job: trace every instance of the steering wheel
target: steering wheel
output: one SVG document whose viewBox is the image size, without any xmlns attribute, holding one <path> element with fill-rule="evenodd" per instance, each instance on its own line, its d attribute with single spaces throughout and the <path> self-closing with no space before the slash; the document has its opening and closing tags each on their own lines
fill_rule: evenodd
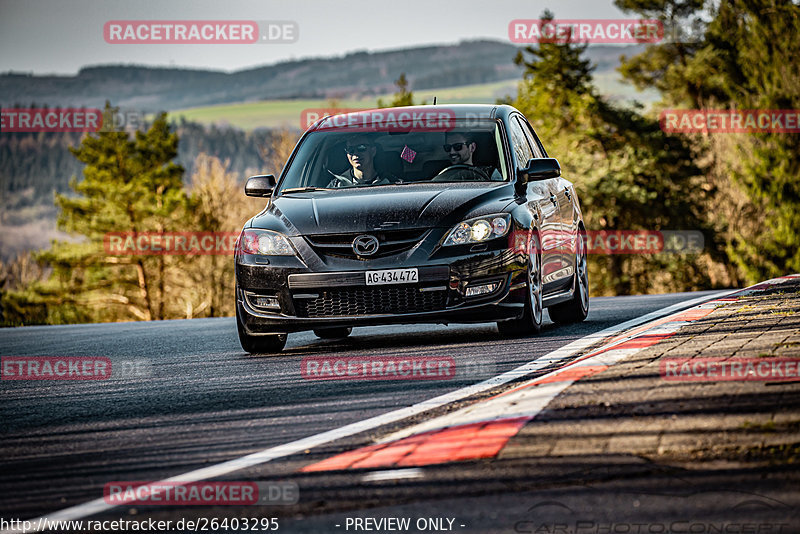
<svg viewBox="0 0 800 534">
<path fill-rule="evenodd" d="M 444 177 L 450 173 L 463 175 L 460 181 L 468 181 L 463 178 L 464 173 L 471 173 L 476 176 L 481 180 L 491 181 L 491 177 L 478 167 L 465 164 L 454 164 L 445 168 L 430 180 L 433 181 L 454 181 L 453 178 L 448 177 Z"/>
</svg>

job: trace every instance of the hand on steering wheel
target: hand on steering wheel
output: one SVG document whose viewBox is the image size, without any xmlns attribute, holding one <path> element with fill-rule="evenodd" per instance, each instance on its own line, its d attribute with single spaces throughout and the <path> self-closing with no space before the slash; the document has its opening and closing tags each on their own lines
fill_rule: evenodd
<svg viewBox="0 0 800 534">
<path fill-rule="evenodd" d="M 478 179 L 490 181 L 492 178 L 481 169 L 472 165 L 462 164 L 454 164 L 445 168 L 436 175 L 431 181 L 453 181 L 453 178 L 441 178 L 449 173 L 461 173 L 470 172 L 479 177 Z M 461 181 L 467 181 L 462 178 Z"/>
</svg>

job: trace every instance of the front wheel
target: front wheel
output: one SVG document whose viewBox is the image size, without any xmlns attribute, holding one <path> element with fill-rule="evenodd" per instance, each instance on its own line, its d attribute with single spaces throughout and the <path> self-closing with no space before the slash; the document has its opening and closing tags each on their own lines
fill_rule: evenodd
<svg viewBox="0 0 800 534">
<path fill-rule="evenodd" d="M 538 239 L 534 236 L 531 241 L 527 273 L 527 290 L 525 310 L 522 318 L 509 321 L 502 321 L 497 323 L 498 329 L 501 334 L 514 336 L 538 334 L 541 330 L 543 318 L 542 287 L 542 268 L 540 250 Z"/>
<path fill-rule="evenodd" d="M 236 314 L 237 328 L 239 340 L 242 347 L 247 353 L 262 354 L 278 353 L 282 351 L 285 346 L 287 339 L 287 334 L 274 334 L 259 336 L 254 336 L 250 335 L 245 332 L 240 320 L 238 306 L 237 307 Z"/>
<path fill-rule="evenodd" d="M 589 298 L 588 279 L 586 246 L 583 236 L 583 231 L 578 232 L 577 249 L 575 261 L 575 271 L 574 290 L 573 297 L 568 301 L 552 306 L 548 308 L 549 316 L 554 323 L 561 324 L 568 324 L 582 322 L 588 316 Z"/>
</svg>

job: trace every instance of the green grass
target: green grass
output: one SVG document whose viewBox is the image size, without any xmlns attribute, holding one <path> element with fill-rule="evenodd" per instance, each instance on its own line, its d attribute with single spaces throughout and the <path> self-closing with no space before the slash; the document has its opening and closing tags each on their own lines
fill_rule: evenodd
<svg viewBox="0 0 800 534">
<path fill-rule="evenodd" d="M 244 129 L 285 127 L 300 128 L 301 111 L 311 108 L 330 108 L 331 101 L 321 99 L 309 99 L 307 100 L 271 100 L 182 109 L 170 112 L 171 118 L 180 118 L 205 124 L 229 125 Z M 508 81 L 440 89 L 418 91 L 414 93 L 417 100 L 424 100 L 430 104 L 436 95 L 438 104 L 457 103 L 494 103 L 498 97 L 516 93 L 516 79 Z M 337 100 L 336 107 L 343 108 L 372 108 L 377 106 L 377 98 L 353 99 Z M 388 101 L 392 96 L 388 94 L 380 97 Z"/>
<path fill-rule="evenodd" d="M 498 98 L 502 98 L 509 95 L 513 97 L 516 95 L 518 79 L 490 83 L 448 88 L 413 91 L 417 100 L 424 100 L 428 103 L 432 103 L 433 97 L 437 97 L 437 104 L 480 103 L 495 103 Z M 389 95 L 383 98 L 387 99 Z"/>
<path fill-rule="evenodd" d="M 232 126 L 246 130 L 261 128 L 271 128 L 286 127 L 299 129 L 301 125 L 301 114 L 303 110 L 311 108 L 331 108 L 331 101 L 319 99 L 306 100 L 270 100 L 174 110 L 170 112 L 170 117 L 174 119 L 182 117 L 189 121 L 222 126 Z M 517 79 L 497 82 L 447 88 L 414 91 L 415 100 L 431 103 L 435 95 L 439 105 L 465 103 L 495 103 L 498 98 L 516 94 Z M 648 93 L 637 93 L 632 86 L 623 84 L 617 80 L 618 76 L 609 74 L 595 79 L 601 93 L 607 94 L 616 99 L 628 100 L 635 99 L 645 102 L 653 102 L 656 98 Z M 378 99 L 344 99 L 336 102 L 336 108 L 374 108 Z M 381 96 L 384 101 L 391 100 L 391 94 Z"/>
<path fill-rule="evenodd" d="M 329 107 L 325 100 L 275 100 L 219 105 L 210 107 L 192 108 L 170 112 L 170 118 L 177 118 L 182 117 L 189 121 L 222 126 L 230 125 L 247 130 L 258 128 L 267 128 L 286 127 L 300 129 L 301 111 L 311 108 L 322 108 Z M 367 107 L 374 107 L 374 102 L 350 100 L 345 100 L 338 103 L 338 107 L 356 108 Z"/>
</svg>

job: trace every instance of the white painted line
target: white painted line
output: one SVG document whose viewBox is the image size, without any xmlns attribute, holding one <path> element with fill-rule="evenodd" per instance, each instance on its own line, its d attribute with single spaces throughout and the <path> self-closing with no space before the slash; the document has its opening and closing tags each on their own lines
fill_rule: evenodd
<svg viewBox="0 0 800 534">
<path fill-rule="evenodd" d="M 415 479 L 424 477 L 424 473 L 422 469 L 418 468 L 408 468 L 404 469 L 394 469 L 371 472 L 366 474 L 362 479 L 362 481 L 367 482 L 392 480 L 407 479 Z"/>
<path fill-rule="evenodd" d="M 277 459 L 299 453 L 318 446 L 408 418 L 494 388 L 555 364 L 609 337 L 631 328 L 709 300 L 723 297 L 741 290 L 731 290 L 712 294 L 675 304 L 578 339 L 536 360 L 527 363 L 501 375 L 410 406 L 295 441 L 277 446 L 229 461 L 192 471 L 156 482 L 196 482 L 215 478 Z M 51 521 L 76 520 L 113 509 L 116 505 L 108 504 L 102 497 L 88 502 L 60 510 L 32 520 L 33 528 L 26 532 L 37 532 L 45 519 Z M 3 530 L 0 534 L 23 534 L 21 529 Z"/>
</svg>

